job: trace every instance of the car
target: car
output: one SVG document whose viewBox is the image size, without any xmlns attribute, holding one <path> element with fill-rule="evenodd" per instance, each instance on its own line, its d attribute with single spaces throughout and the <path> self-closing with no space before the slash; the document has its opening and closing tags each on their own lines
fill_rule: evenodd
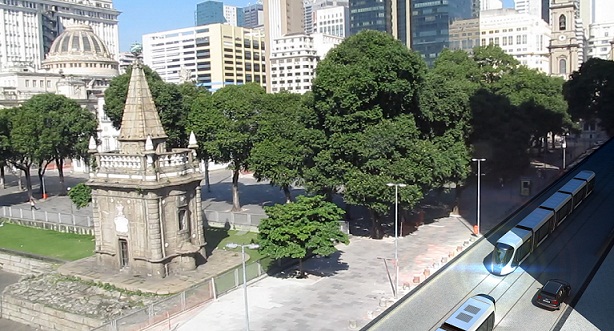
<svg viewBox="0 0 614 331">
<path fill-rule="evenodd" d="M 570 294 L 571 290 L 570 284 L 564 281 L 556 279 L 552 279 L 547 281 L 543 287 L 538 292 L 536 300 L 536 304 L 542 307 L 555 310 L 559 310 L 561 303 L 565 301 Z"/>
</svg>

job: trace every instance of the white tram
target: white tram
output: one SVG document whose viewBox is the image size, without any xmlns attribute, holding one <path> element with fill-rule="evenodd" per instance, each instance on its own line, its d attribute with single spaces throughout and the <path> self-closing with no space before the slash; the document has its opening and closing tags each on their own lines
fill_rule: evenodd
<svg viewBox="0 0 614 331">
<path fill-rule="evenodd" d="M 495 317 L 495 300 L 490 296 L 482 294 L 478 294 L 470 298 L 462 304 L 460 308 L 455 311 L 436 331 L 490 331 L 494 329 Z"/>
<path fill-rule="evenodd" d="M 496 275 L 505 275 L 514 271 L 550 234 L 564 221 L 593 190 L 595 182 L 595 172 L 585 170 L 580 172 L 522 220 L 498 240 L 492 253 L 491 272 Z"/>
</svg>

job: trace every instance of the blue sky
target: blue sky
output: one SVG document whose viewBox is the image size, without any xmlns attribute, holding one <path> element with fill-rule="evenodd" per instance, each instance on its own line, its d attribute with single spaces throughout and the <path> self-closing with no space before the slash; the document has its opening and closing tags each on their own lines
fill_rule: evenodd
<svg viewBox="0 0 614 331">
<path fill-rule="evenodd" d="M 197 4 L 205 0 L 113 0 L 115 8 L 121 12 L 119 17 L 120 51 L 128 51 L 132 42 L 141 42 L 142 35 L 150 33 L 188 27 L 194 25 L 194 12 Z M 242 7 L 252 3 L 256 3 L 256 0 L 222 0 L 225 4 Z M 504 0 L 505 7 L 513 7 L 513 0 Z"/>
</svg>

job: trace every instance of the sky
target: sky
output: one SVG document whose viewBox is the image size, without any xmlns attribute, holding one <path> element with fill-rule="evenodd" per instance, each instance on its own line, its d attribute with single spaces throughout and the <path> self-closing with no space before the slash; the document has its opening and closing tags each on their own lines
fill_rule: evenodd
<svg viewBox="0 0 614 331">
<path fill-rule="evenodd" d="M 114 8 L 122 12 L 119 16 L 119 26 L 120 52 L 129 51 L 132 43 L 142 41 L 142 35 L 157 32 L 189 27 L 194 25 L 194 13 L 198 3 L 204 2 L 204 0 L 113 0 Z M 227 5 L 243 7 L 249 4 L 256 3 L 256 0 L 221 0 Z M 513 0 L 503 0 L 505 7 L 513 7 Z"/>
</svg>

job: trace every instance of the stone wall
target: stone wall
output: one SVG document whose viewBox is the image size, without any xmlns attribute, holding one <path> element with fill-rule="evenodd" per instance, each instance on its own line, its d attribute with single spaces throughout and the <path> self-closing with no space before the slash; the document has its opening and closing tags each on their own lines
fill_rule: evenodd
<svg viewBox="0 0 614 331">
<path fill-rule="evenodd" d="M 41 274 L 50 272 L 56 269 L 58 265 L 64 263 L 64 261 L 40 257 L 34 255 L 21 252 L 17 252 L 4 249 L 0 249 L 0 270 L 11 273 L 22 275 Z"/>
<path fill-rule="evenodd" d="M 17 298 L 5 293 L 2 297 L 2 318 L 29 325 L 37 329 L 43 330 L 82 331 L 91 330 L 103 325 L 104 321 L 98 319 L 74 314 L 47 307 L 45 305 Z"/>
</svg>

